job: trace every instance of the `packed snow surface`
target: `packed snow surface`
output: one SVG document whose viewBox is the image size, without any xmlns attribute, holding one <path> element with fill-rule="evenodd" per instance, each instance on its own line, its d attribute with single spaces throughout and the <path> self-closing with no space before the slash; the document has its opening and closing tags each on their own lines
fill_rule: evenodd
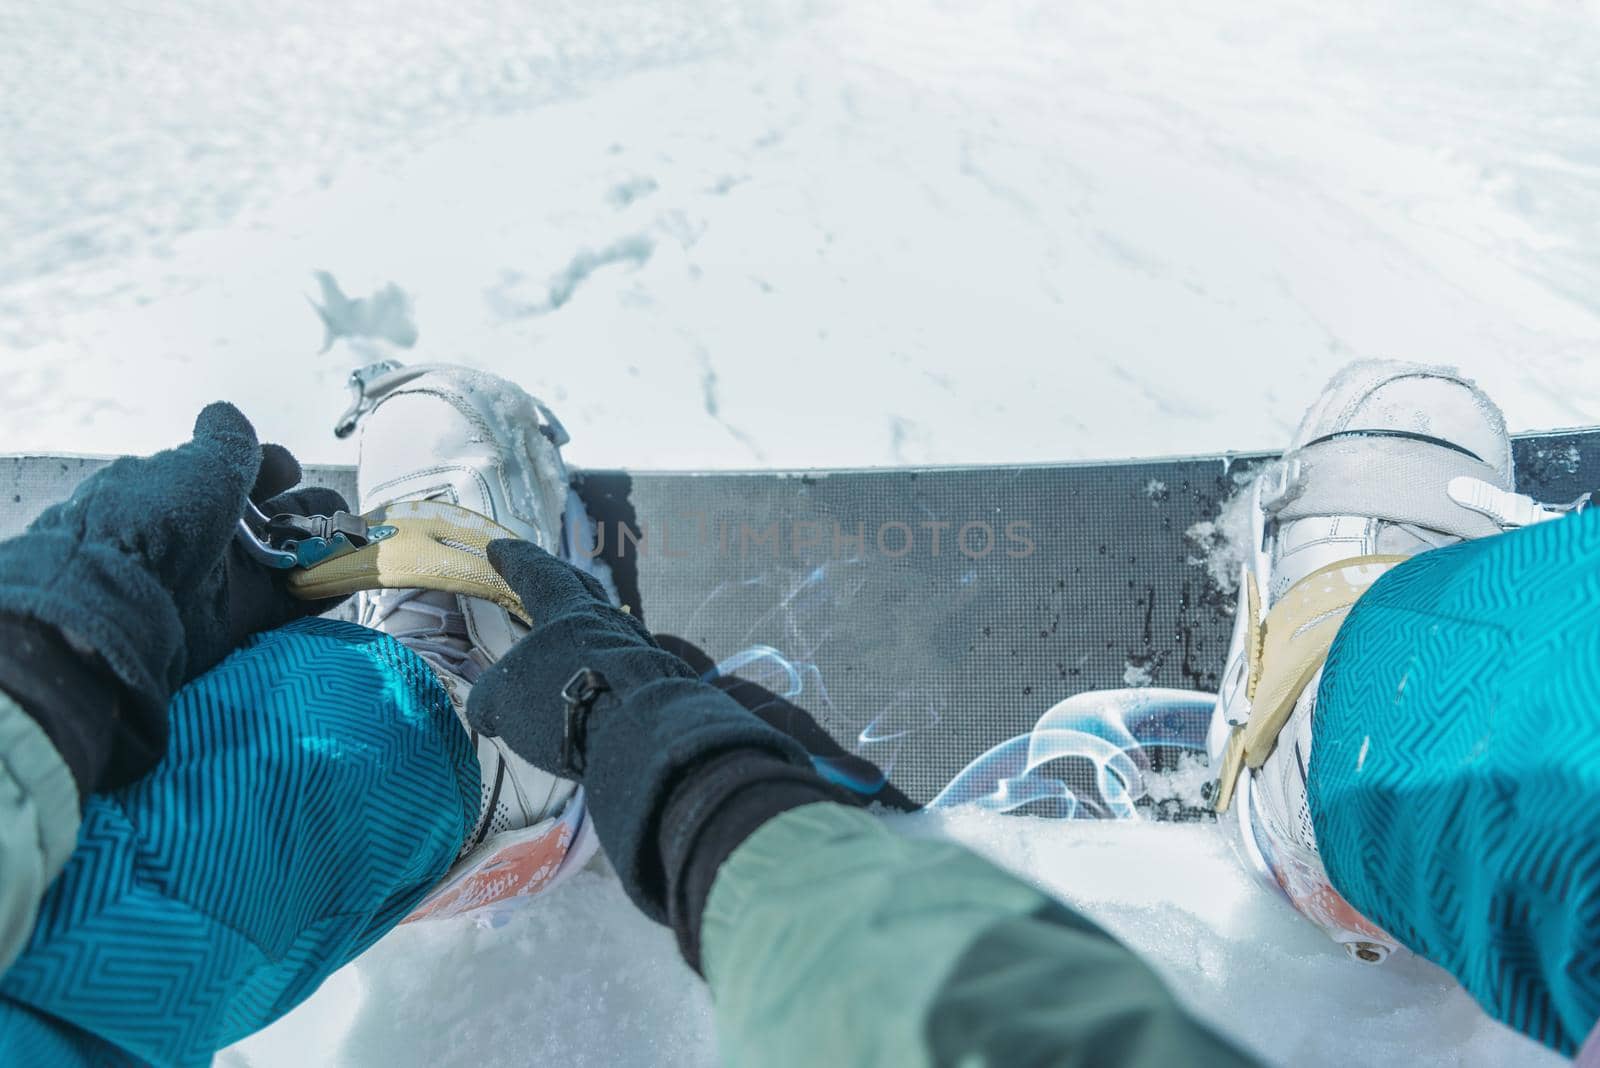
<svg viewBox="0 0 1600 1068">
<path fill-rule="evenodd" d="M 1077 905 L 1153 962 L 1201 1017 L 1215 1021 L 1274 1063 L 1298 1065 L 1534 1066 L 1567 1062 L 1489 1019 L 1443 972 L 1406 954 L 1377 967 L 1358 964 L 1246 875 L 1219 826 L 1049 821 L 963 810 L 891 819 L 905 834 L 947 834 Z M 717 1063 L 711 1005 L 702 983 L 679 961 L 671 934 L 639 916 L 610 876 L 582 873 L 544 897 L 525 904 L 494 930 L 465 919 L 400 928 L 279 1024 L 222 1054 L 220 1068 L 303 1068 L 307 1049 L 326 1051 L 334 1064 L 378 1068 L 431 1065 L 711 1066 Z"/>
<path fill-rule="evenodd" d="M 574 436 L 569 458 L 586 466 L 717 467 L 1024 461 L 1274 447 L 1285 440 L 1322 379 L 1354 356 L 1395 355 L 1458 365 L 1485 385 L 1517 428 L 1600 422 L 1600 18 L 1593 3 L 1176 3 L 728 0 L 284 0 L 276 4 L 55 0 L 0 9 L 0 451 L 124 452 L 171 444 L 207 400 L 235 398 L 265 433 L 313 460 L 353 460 L 353 446 L 330 437 L 348 364 L 323 344 L 362 315 L 324 322 L 307 308 L 327 272 L 351 294 L 414 307 L 418 357 L 464 361 L 514 377 L 553 404 Z M 1544 1053 L 1489 1021 L 1437 971 L 1413 959 L 1357 967 L 1242 874 L 1215 827 L 1064 824 L 963 814 L 899 820 L 906 833 L 952 834 L 1053 889 L 1146 952 L 1196 1006 L 1284 1064 L 1536 1064 Z M 635 915 L 612 880 L 587 874 L 491 928 L 460 920 L 398 930 L 286 1020 L 220 1057 L 225 1065 L 711 1064 L 716 1058 L 707 998 L 662 931 Z M 1229 572 L 1227 523 L 1196 534 L 1196 553 Z"/>
<path fill-rule="evenodd" d="M 420 355 L 470 362 L 514 377 L 555 406 L 573 433 L 576 464 L 682 468 L 1067 459 L 1271 447 L 1283 443 L 1322 378 L 1354 356 L 1397 356 L 1458 365 L 1489 388 L 1518 429 L 1600 422 L 1600 13 L 1593 3 L 1378 2 L 1062 4 L 1039 0 L 386 0 L 115 4 L 107 0 L 24 0 L 0 10 L 0 338 L 7 355 L 0 448 L 118 452 L 170 444 L 206 401 L 225 396 L 310 460 L 351 459 L 354 446 L 330 438 L 346 365 L 319 354 L 324 327 L 305 307 L 325 269 L 357 296 L 394 282 L 415 296 Z"/>
</svg>

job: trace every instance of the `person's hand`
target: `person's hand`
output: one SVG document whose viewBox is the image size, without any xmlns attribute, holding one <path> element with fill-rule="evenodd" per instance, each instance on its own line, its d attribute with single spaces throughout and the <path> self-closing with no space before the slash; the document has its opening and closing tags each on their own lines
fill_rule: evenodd
<svg viewBox="0 0 1600 1068">
<path fill-rule="evenodd" d="M 522 758 L 547 771 L 582 782 L 587 759 L 587 726 L 606 717 L 606 711 L 653 684 L 696 679 L 694 673 L 682 659 L 663 650 L 635 616 L 613 607 L 597 580 L 526 541 L 500 540 L 488 544 L 488 559 L 519 597 L 534 623 L 534 630 L 475 683 L 468 706 L 468 721 L 480 732 L 504 739 Z"/>
<path fill-rule="evenodd" d="M 268 512 L 326 513 L 347 508 L 337 492 L 313 487 L 287 493 L 301 478 L 299 463 L 281 446 L 259 444 L 253 427 L 234 405 L 216 402 L 199 413 L 191 441 L 150 457 L 120 459 L 87 478 L 66 501 L 47 509 L 19 536 L 0 544 L 0 616 L 10 632 L 39 634 L 34 660 L 46 653 L 59 664 L 62 648 L 82 659 L 78 671 L 112 680 L 112 728 L 121 736 L 108 768 L 92 775 L 95 788 L 128 780 L 148 769 L 164 747 L 167 703 L 178 687 L 210 668 L 252 634 L 330 608 L 331 604 L 299 602 L 287 590 L 283 574 L 251 561 L 233 538 L 248 498 Z M 29 680 L 30 665 L 13 649 L 0 651 L 0 683 L 24 703 L 40 701 L 40 686 Z M 30 709 L 37 717 L 56 715 L 50 710 Z"/>
<path fill-rule="evenodd" d="M 498 539 L 487 546 L 489 561 L 518 595 L 534 624 L 532 632 L 475 682 L 467 705 L 467 720 L 478 732 L 500 737 L 521 757 L 541 769 L 582 782 L 598 836 L 630 897 L 651 918 L 664 919 L 663 876 L 651 829 L 670 788 L 696 766 L 730 750 L 755 749 L 809 768 L 809 757 L 796 741 L 759 719 L 718 689 L 700 680 L 684 661 L 660 647 L 638 619 L 612 606 L 597 581 L 528 542 Z"/>
</svg>

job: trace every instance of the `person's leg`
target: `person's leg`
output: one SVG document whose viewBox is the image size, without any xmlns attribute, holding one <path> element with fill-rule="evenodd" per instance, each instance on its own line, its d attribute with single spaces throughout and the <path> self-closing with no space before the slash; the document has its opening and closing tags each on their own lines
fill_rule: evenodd
<svg viewBox="0 0 1600 1068">
<path fill-rule="evenodd" d="M 0 1061 L 26 1049 L 77 1048 L 84 1063 L 145 1060 L 165 1064 L 207 1064 L 215 1050 L 261 1028 L 309 996 L 325 978 L 401 921 L 448 868 L 478 814 L 479 773 L 472 747 L 429 667 L 388 636 L 355 625 L 312 618 L 261 636 L 174 696 L 169 750 L 155 771 L 131 786 L 88 802 L 76 853 L 46 895 L 31 942 L 0 982 Z"/>
<path fill-rule="evenodd" d="M 1600 510 L 1424 554 L 1386 574 L 1355 604 L 1327 658 L 1315 712 L 1308 798 L 1318 840 L 1331 881 L 1353 906 L 1417 952 L 1447 969 L 1494 1016 L 1560 1051 L 1571 1053 L 1600 1016 L 1600 833 L 1593 816 L 1600 799 L 1600 713 L 1595 674 L 1600 665 Z"/>
</svg>

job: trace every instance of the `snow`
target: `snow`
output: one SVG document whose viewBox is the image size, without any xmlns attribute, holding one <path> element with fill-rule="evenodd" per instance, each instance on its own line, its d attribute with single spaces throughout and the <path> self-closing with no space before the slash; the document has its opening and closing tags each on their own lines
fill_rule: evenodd
<svg viewBox="0 0 1600 1068">
<path fill-rule="evenodd" d="M 621 1065 L 716 1065 L 710 998 L 702 982 L 679 958 L 671 932 L 644 919 L 611 876 L 581 871 L 531 907 L 520 908 L 498 927 L 479 926 L 473 919 L 444 920 L 399 928 L 351 967 L 336 974 L 315 996 L 277 1024 L 218 1055 L 217 1068 L 303 1068 L 308 1050 L 315 1053 L 314 1063 L 382 1068 L 467 1064 L 489 1068 L 540 1065 L 605 1068 Z"/>
<path fill-rule="evenodd" d="M 418 356 L 463 361 L 514 377 L 551 403 L 573 435 L 573 463 L 658 468 L 1025 461 L 1277 447 L 1327 375 L 1355 356 L 1400 355 L 1457 365 L 1485 386 L 1517 429 L 1600 422 L 1600 15 L 1593 3 L 1450 2 L 1053 4 L 1040 0 L 596 0 L 287 0 L 266 4 L 35 2 L 0 10 L 0 400 L 0 450 L 143 451 L 175 441 L 204 402 L 226 395 L 307 460 L 352 461 L 355 445 L 331 437 L 348 367 L 307 305 L 326 270 L 354 297 L 390 290 L 388 308 L 414 303 Z M 1537 1064 L 1545 1054 L 1488 1021 L 1434 969 L 1412 960 L 1357 967 L 1243 876 L 1214 827 L 1062 824 L 961 814 L 901 820 L 908 833 L 947 833 L 1038 879 L 1147 952 L 1194 1004 L 1232 1022 L 1267 1055 L 1287 1063 Z M 708 1064 L 715 1058 L 708 1002 L 662 932 L 636 916 L 610 880 L 584 875 L 492 929 L 454 921 L 397 931 L 276 1027 L 221 1055 L 223 1065 Z M 1229 583 L 1232 537 L 1225 522 L 1195 539 Z"/>
<path fill-rule="evenodd" d="M 1217 825 L 1064 822 L 961 811 L 891 817 L 890 824 L 911 835 L 948 835 L 1081 908 L 1153 963 L 1201 1017 L 1226 1022 L 1233 1034 L 1275 1063 L 1301 1065 L 1387 1064 L 1482 1066 L 1565 1064 L 1562 1059 L 1490 1020 L 1438 968 L 1403 953 L 1380 967 L 1357 964 L 1250 878 Z M 327 1064 L 382 1067 L 467 1063 L 486 1068 L 529 1064 L 702 1066 L 716 1064 L 711 1006 L 703 986 L 679 960 L 670 934 L 637 915 L 612 878 L 584 873 L 513 913 L 498 929 L 481 929 L 467 918 L 400 928 L 288 1017 L 218 1057 L 219 1068 L 299 1067 L 308 1049 L 324 1051 Z"/>
<path fill-rule="evenodd" d="M 1124 686 L 1133 687 L 1149 686 L 1153 682 L 1149 664 L 1135 661 L 1131 659 L 1126 662 L 1123 677 Z"/>
<path fill-rule="evenodd" d="M 1190 563 L 1204 566 L 1217 589 L 1230 596 L 1237 592 L 1242 569 L 1252 558 L 1251 508 L 1254 471 L 1235 470 L 1231 477 L 1235 487 L 1231 496 L 1223 502 L 1215 519 L 1200 521 L 1186 531 L 1186 538 L 1195 546 L 1196 552 L 1188 558 Z"/>
<path fill-rule="evenodd" d="M 965 811 L 946 816 L 918 815 L 897 820 L 909 834 L 946 834 L 1019 873 L 1084 911 L 1152 962 L 1202 1018 L 1227 1022 L 1233 1034 L 1274 1063 L 1298 1065 L 1389 1064 L 1402 1059 L 1417 1065 L 1533 1065 L 1565 1062 L 1489 1019 L 1433 965 L 1409 955 L 1378 967 L 1356 964 L 1248 876 L 1218 825 L 1063 823 Z"/>
<path fill-rule="evenodd" d="M 1214 776 L 1206 759 L 1200 753 L 1185 753 L 1179 757 L 1176 766 L 1165 772 L 1146 771 L 1144 777 L 1147 795 L 1158 807 L 1162 801 L 1176 801 L 1185 807 L 1193 809 L 1206 808 L 1208 800 L 1204 788 L 1212 783 Z"/>
<path fill-rule="evenodd" d="M 11 151 L 0 151 L 0 334 L 9 355 L 0 450 L 124 451 L 168 444 L 206 400 L 237 397 L 267 432 L 314 460 L 351 460 L 355 445 L 330 438 L 346 366 L 319 354 L 323 327 L 305 306 L 323 269 L 358 296 L 394 281 L 415 296 L 421 353 L 507 372 L 553 404 L 574 435 L 574 463 L 662 468 L 1039 460 L 1275 447 L 1324 378 L 1355 355 L 1401 355 L 1456 364 L 1489 388 L 1519 428 L 1596 422 L 1600 328 L 1600 17 L 1592 4 L 1313 2 L 1130 5 L 911 0 L 865 2 L 400 0 L 219 6 L 177 1 L 134 9 L 80 0 L 0 14 L 0 92 Z"/>
</svg>

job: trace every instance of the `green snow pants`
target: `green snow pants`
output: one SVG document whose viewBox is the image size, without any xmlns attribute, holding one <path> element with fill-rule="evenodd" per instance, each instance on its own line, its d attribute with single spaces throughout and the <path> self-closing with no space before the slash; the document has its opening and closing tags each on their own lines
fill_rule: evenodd
<svg viewBox="0 0 1600 1068">
<path fill-rule="evenodd" d="M 956 844 L 898 836 L 862 810 L 822 803 L 791 810 L 761 827 L 725 862 L 713 885 L 702 926 L 702 962 L 714 997 L 721 1057 L 730 1065 L 790 1066 L 1086 1065 L 1123 1067 L 1255 1065 L 1257 1061 L 1191 1017 L 1147 966 L 1104 931 L 1062 904 Z"/>
</svg>

